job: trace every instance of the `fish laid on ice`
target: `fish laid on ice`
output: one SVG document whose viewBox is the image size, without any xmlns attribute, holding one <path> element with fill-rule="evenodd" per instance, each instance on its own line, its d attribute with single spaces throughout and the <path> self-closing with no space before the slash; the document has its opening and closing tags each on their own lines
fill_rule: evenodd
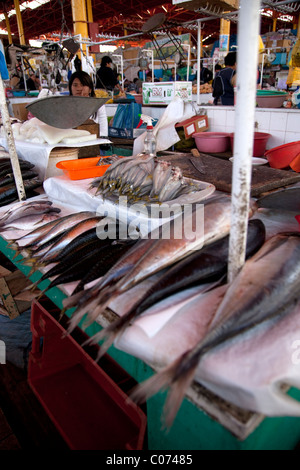
<svg viewBox="0 0 300 470">
<path fill-rule="evenodd" d="M 300 233 L 283 233 L 270 238 L 256 254 L 244 264 L 243 268 L 229 286 L 211 322 L 207 333 L 194 348 L 188 350 L 167 367 L 136 388 L 132 395 L 132 399 L 137 402 L 143 402 L 161 389 L 170 387 L 165 407 L 166 419 L 167 426 L 171 426 L 183 399 L 186 391 L 193 379 L 200 360 L 207 352 L 226 341 L 272 318 L 278 319 L 289 313 L 299 300 L 300 278 Z"/>
<path fill-rule="evenodd" d="M 170 229 L 170 238 L 154 238 L 152 232 L 147 240 L 140 240 L 134 247 L 134 263 L 128 262 L 131 258 L 132 254 L 131 250 L 119 261 L 120 269 L 117 265 L 113 267 L 114 277 L 111 277 L 110 270 L 97 287 L 100 291 L 98 295 L 94 292 L 92 303 L 89 305 L 90 300 L 88 294 L 87 303 L 81 298 L 81 304 L 71 320 L 71 327 L 76 325 L 76 321 L 81 319 L 84 313 L 88 313 L 88 321 L 92 322 L 100 315 L 111 301 L 143 280 L 182 259 L 191 253 L 227 235 L 230 229 L 231 215 L 231 198 L 225 196 L 213 198 L 204 205 L 204 220 L 203 233 L 195 235 L 195 225 L 193 229 L 193 237 L 185 236 L 185 234 L 177 238 L 174 234 L 174 230 Z M 114 340 L 114 332 L 109 332 L 109 338 L 101 349 L 104 353 Z M 95 336 L 95 341 L 102 339 L 108 332 L 104 330 Z M 195 213 L 191 211 L 189 215 L 191 223 L 195 224 Z M 253 205 L 249 210 L 250 216 L 253 212 Z M 173 219 L 170 224 L 172 229 L 175 223 Z M 73 305 L 70 298 L 68 304 Z M 159 234 L 160 228 L 156 229 Z"/>
</svg>

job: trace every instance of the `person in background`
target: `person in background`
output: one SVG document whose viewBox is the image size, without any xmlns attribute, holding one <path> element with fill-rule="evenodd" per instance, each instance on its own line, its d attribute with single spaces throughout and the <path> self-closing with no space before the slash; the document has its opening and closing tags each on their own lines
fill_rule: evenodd
<svg viewBox="0 0 300 470">
<path fill-rule="evenodd" d="M 213 76 L 212 72 L 208 68 L 203 66 L 202 68 L 201 66 L 200 77 L 200 84 L 203 84 L 208 83 L 212 80 Z"/>
<path fill-rule="evenodd" d="M 118 79 L 111 67 L 112 65 L 112 59 L 108 56 L 101 57 L 102 58 L 100 67 L 96 73 L 97 80 L 96 81 L 96 88 L 103 89 L 111 91 L 115 88 L 121 89 Z"/>
<path fill-rule="evenodd" d="M 74 96 L 95 97 L 94 85 L 92 79 L 88 73 L 83 71 L 75 71 L 71 76 L 69 83 L 69 90 L 70 96 Z M 99 135 L 102 138 L 107 138 L 108 134 L 108 124 L 106 110 L 104 105 L 99 108 L 97 112 L 90 117 L 93 121 L 99 124 Z"/>
<path fill-rule="evenodd" d="M 236 70 L 236 51 L 230 52 L 226 55 L 225 60 L 225 67 L 220 70 L 218 75 L 222 78 L 224 90 L 224 94 L 221 97 L 221 101 L 222 105 L 226 105 L 233 106 L 234 104 L 234 89 L 236 77 L 235 78 Z"/>
<path fill-rule="evenodd" d="M 137 78 L 134 78 L 133 82 L 135 86 L 135 89 L 136 93 L 141 94 L 142 92 L 142 86 L 143 82 L 140 77 L 140 73 L 138 71 L 137 76 Z"/>
<path fill-rule="evenodd" d="M 176 73 L 176 79 L 175 76 L 175 67 L 173 67 L 172 66 L 171 71 L 170 81 L 179 81 L 181 80 L 181 76 L 180 78 L 179 74 Z"/>
<path fill-rule="evenodd" d="M 212 87 L 214 87 L 214 81 L 216 77 L 217 77 L 219 73 L 222 68 L 222 66 L 221 65 L 217 63 L 215 66 L 215 75 L 214 79 L 212 83 Z M 219 100 L 219 97 L 215 97 L 217 98 L 214 98 L 214 105 L 217 105 Z"/>
<path fill-rule="evenodd" d="M 146 75 L 146 82 L 152 82 L 152 72 L 150 71 L 148 71 Z"/>
<path fill-rule="evenodd" d="M 30 71 L 29 73 L 29 77 L 26 81 L 26 86 L 28 91 L 42 90 L 41 89 L 41 84 L 39 79 L 33 71 Z M 19 84 L 19 88 L 21 89 L 25 89 L 23 76 L 21 78 Z"/>
<path fill-rule="evenodd" d="M 276 76 L 274 71 L 270 71 L 269 77 L 268 77 L 266 81 L 267 85 L 269 85 L 271 87 L 275 87 L 276 83 Z"/>
<path fill-rule="evenodd" d="M 222 68 L 221 64 L 217 63 L 215 66 L 215 76 L 219 73 Z"/>
</svg>

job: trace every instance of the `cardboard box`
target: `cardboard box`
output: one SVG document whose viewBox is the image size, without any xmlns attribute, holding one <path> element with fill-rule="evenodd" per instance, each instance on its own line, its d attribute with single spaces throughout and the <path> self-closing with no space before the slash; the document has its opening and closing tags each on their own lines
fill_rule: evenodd
<svg viewBox="0 0 300 470">
<path fill-rule="evenodd" d="M 175 96 L 180 96 L 184 100 L 190 102 L 192 101 L 192 81 L 178 81 L 176 82 L 144 82 L 142 90 L 143 96 L 143 105 L 155 105 L 168 104 L 172 101 Z"/>
<path fill-rule="evenodd" d="M 30 103 L 13 103 L 12 105 L 14 117 L 22 121 L 23 121 L 27 120 L 28 112 L 28 111 L 26 108 L 26 106 Z"/>
<path fill-rule="evenodd" d="M 181 128 L 183 128 L 185 137 L 187 139 L 191 138 L 194 133 L 208 130 L 208 119 L 206 115 L 196 115 L 191 118 L 184 121 L 182 121 L 176 124 L 176 129 Z"/>
<path fill-rule="evenodd" d="M 179 137 L 180 141 L 175 144 L 175 149 L 179 151 L 185 151 L 194 147 L 195 147 L 195 141 L 192 137 L 193 133 L 207 131 L 209 127 L 208 126 L 208 119 L 206 115 L 196 115 L 191 118 L 181 122 L 177 123 L 175 127 Z"/>
</svg>

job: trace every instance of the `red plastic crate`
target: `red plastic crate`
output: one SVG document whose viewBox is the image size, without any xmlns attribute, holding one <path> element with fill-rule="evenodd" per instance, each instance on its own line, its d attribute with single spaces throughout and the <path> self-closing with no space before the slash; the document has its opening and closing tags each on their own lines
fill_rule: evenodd
<svg viewBox="0 0 300 470">
<path fill-rule="evenodd" d="M 39 302 L 33 301 L 32 306 L 31 324 L 32 336 L 32 350 L 29 357 L 28 372 L 28 381 L 33 391 L 40 401 L 58 430 L 68 445 L 72 450 L 139 450 L 143 449 L 147 418 L 144 413 L 118 386 L 104 370 L 100 367 L 47 311 Z"/>
</svg>

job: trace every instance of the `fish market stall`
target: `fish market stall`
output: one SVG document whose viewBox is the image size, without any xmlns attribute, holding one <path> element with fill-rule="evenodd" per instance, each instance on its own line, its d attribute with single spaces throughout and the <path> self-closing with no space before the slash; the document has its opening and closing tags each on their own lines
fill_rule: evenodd
<svg viewBox="0 0 300 470">
<path fill-rule="evenodd" d="M 295 310 L 284 322 L 274 324 L 270 331 L 267 327 L 258 330 L 256 335 L 246 335 L 209 355 L 197 373 L 196 379 L 189 388 L 178 413 L 168 433 L 160 429 L 162 412 L 166 395 L 158 394 L 149 400 L 147 407 L 149 449 L 209 449 L 226 448 L 230 449 L 265 448 L 293 448 L 299 440 L 300 432 L 299 420 L 295 418 L 296 404 L 291 404 L 291 413 L 287 413 L 288 403 L 270 389 L 262 387 L 271 407 L 273 397 L 273 410 L 286 404 L 283 415 L 266 417 L 264 413 L 243 408 L 244 399 L 249 405 L 249 390 L 257 397 L 257 393 L 253 388 L 254 371 L 244 366 L 245 362 L 258 364 L 256 358 L 260 350 L 266 361 L 280 362 L 283 371 L 287 370 L 285 361 L 294 350 L 287 350 L 286 355 L 276 345 L 278 340 L 282 345 L 283 331 L 289 345 L 297 339 L 297 314 Z M 204 311 L 212 312 L 212 306 L 218 303 L 218 296 L 224 295 L 225 285 L 220 286 L 208 293 L 201 284 L 174 293 L 167 298 L 159 300 L 116 340 L 107 352 L 140 384 L 172 359 L 205 332 L 207 319 L 202 321 L 193 306 L 202 304 Z M 135 301 L 148 289 L 156 285 L 159 275 L 155 274 L 138 285 L 110 302 L 96 320 L 85 330 L 90 337 L 100 332 L 118 318 L 122 318 Z M 24 263 L 28 257 L 23 250 L 16 259 L 16 246 L 8 245 L 8 240 L 21 237 L 22 232 L 13 229 L 8 231 L 1 229 L 0 249 L 10 260 L 36 284 L 45 275 L 38 287 L 44 291 L 50 284 L 47 274 L 55 265 L 39 268 L 38 263 L 32 272 L 32 265 Z M 295 217 L 297 207 L 292 207 L 292 212 L 283 210 L 285 198 L 281 198 L 283 206 L 277 210 L 272 207 L 272 199 L 267 208 L 262 207 L 253 215 L 253 220 L 261 219 L 266 227 L 266 240 L 281 231 L 298 231 L 298 224 Z M 77 192 L 81 206 L 59 204 L 58 199 L 53 202 L 54 206 L 62 209 L 62 216 L 70 214 L 77 217 L 80 211 L 95 211 L 96 205 L 91 206 L 91 194 L 87 193 L 92 180 L 73 182 L 63 177 L 49 178 L 44 184 L 46 190 L 57 181 L 57 195 L 63 187 L 73 187 L 72 200 Z M 51 287 L 46 293 L 60 309 L 65 301 L 71 299 L 79 281 L 73 281 Z M 230 376 L 224 377 L 227 371 L 226 364 L 235 362 L 236 366 Z M 256 375 L 258 381 L 264 380 L 265 363 L 262 359 L 262 376 Z M 206 257 L 222 252 L 212 247 L 212 253 L 206 252 Z M 200 202 L 208 202 L 213 199 L 216 191 Z M 267 346 L 274 340 L 271 357 Z M 72 309 L 67 309 L 67 316 L 74 319 Z M 219 272 L 224 272 L 224 263 L 220 263 Z M 93 262 L 100 257 L 94 253 Z M 197 178 L 200 183 L 202 175 L 198 173 Z M 222 214 L 227 206 L 225 203 L 222 207 Z M 256 406 L 266 401 L 260 399 Z M 297 385 L 295 380 L 288 385 Z M 218 232 L 222 226 L 217 224 Z M 291 371 L 297 368 L 295 363 Z M 218 191 L 218 195 L 226 194 Z M 90 224 L 95 224 L 96 218 Z M 89 285 L 95 285 L 96 280 Z"/>
</svg>

